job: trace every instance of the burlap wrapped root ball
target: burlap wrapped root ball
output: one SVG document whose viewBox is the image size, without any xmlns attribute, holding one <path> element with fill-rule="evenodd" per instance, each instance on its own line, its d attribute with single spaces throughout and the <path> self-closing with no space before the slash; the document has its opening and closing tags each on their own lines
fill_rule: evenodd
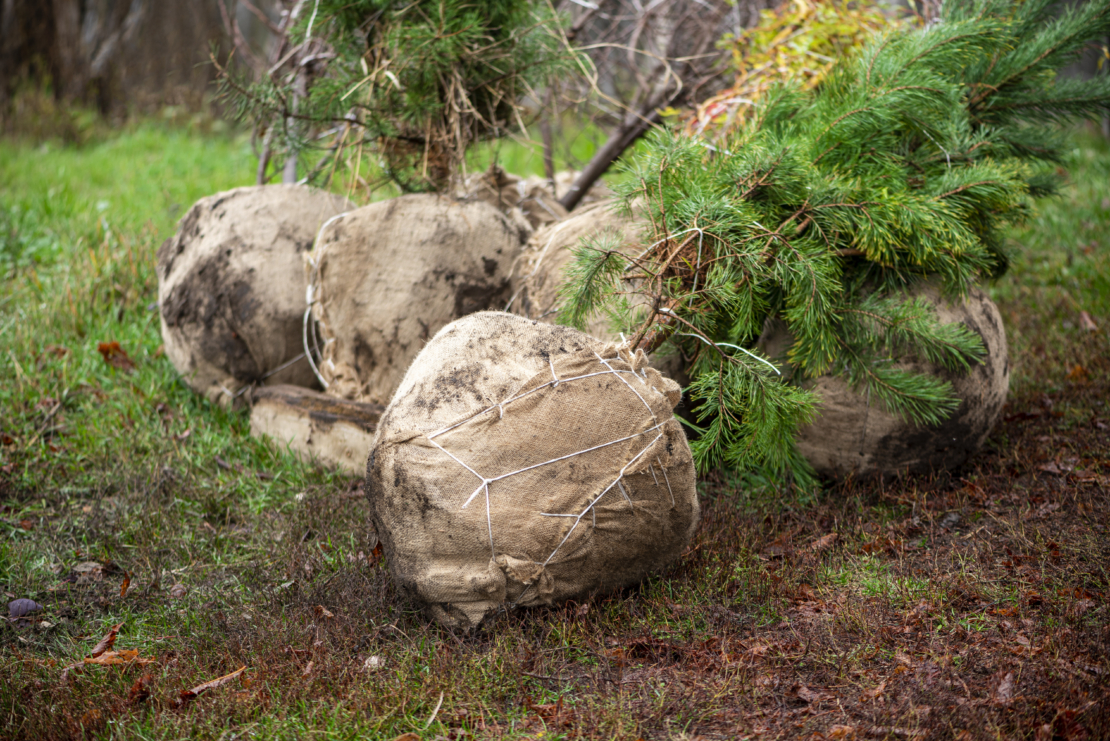
<svg viewBox="0 0 1110 741">
<path fill-rule="evenodd" d="M 537 230 L 513 265 L 511 275 L 513 294 L 509 306 L 509 311 L 546 323 L 555 323 L 563 301 L 559 293 L 568 269 L 575 258 L 574 251 L 583 245 L 583 240 L 606 240 L 628 254 L 636 254 L 644 249 L 643 237 L 650 225 L 635 214 L 631 218 L 614 212 L 614 202 L 606 200 L 581 207 L 565 220 L 545 225 Z M 687 380 L 683 361 L 676 353 L 652 355 L 652 365 L 668 376 L 684 384 Z M 612 330 L 608 316 L 600 314 L 590 318 L 585 330 L 591 336 L 615 342 L 621 342 L 620 336 Z M 645 300 L 632 296 L 633 302 Z"/>
<path fill-rule="evenodd" d="M 648 366 L 645 357 L 565 327 L 547 325 L 501 312 L 480 312 L 443 328 L 417 357 L 382 418 L 367 469 L 367 492 L 388 565 L 399 587 L 445 626 L 469 628 L 500 609 L 551 604 L 633 584 L 677 558 L 691 539 L 699 514 L 692 458 L 683 431 L 671 413 L 680 396 L 679 386 Z"/>
<path fill-rule="evenodd" d="M 210 400 L 226 405 L 241 399 L 244 389 L 254 384 L 316 385 L 315 377 L 304 355 L 303 331 L 306 283 L 302 263 L 321 225 L 334 216 L 355 207 L 347 200 L 307 186 L 272 185 L 239 188 L 200 199 L 181 220 L 177 232 L 158 249 L 157 260 L 162 333 L 166 355 L 189 386 Z"/>
<path fill-rule="evenodd" d="M 987 352 L 983 362 L 966 374 L 950 371 L 910 357 L 896 361 L 896 367 L 937 376 L 950 382 L 961 403 L 953 415 L 938 426 L 918 426 L 888 412 L 879 400 L 856 392 L 839 376 L 823 375 L 804 384 L 819 396 L 817 419 L 799 431 L 797 442 L 799 450 L 820 474 L 836 478 L 852 475 L 891 475 L 956 469 L 981 448 L 1001 413 L 1007 397 L 1010 372 L 1006 335 L 999 310 L 984 292 L 975 287 L 962 302 L 953 303 L 943 298 L 935 285 L 926 284 L 909 295 L 925 297 L 935 308 L 938 320 L 945 324 L 960 322 L 980 336 Z M 759 344 L 769 357 L 783 356 L 791 341 L 783 323 L 769 323 Z"/>
<path fill-rule="evenodd" d="M 566 219 L 543 226 L 534 233 L 512 266 L 511 276 L 513 293 L 509 309 L 525 317 L 553 324 L 562 305 L 559 292 L 567 270 L 575 258 L 574 251 L 580 247 L 584 240 L 605 238 L 632 252 L 644 225 L 638 221 L 615 213 L 613 201 L 603 201 L 579 209 Z M 606 316 L 592 318 L 585 330 L 592 336 L 604 339 L 614 339 Z"/>
<path fill-rule="evenodd" d="M 323 342 L 318 367 L 329 394 L 359 402 L 387 404 L 413 359 L 429 339 L 444 325 L 469 313 L 503 307 L 509 296 L 509 267 L 531 232 L 526 223 L 515 221 L 485 202 L 461 202 L 442 196 L 413 194 L 369 205 L 335 218 L 322 228 L 307 266 L 311 288 L 310 300 Z"/>
</svg>

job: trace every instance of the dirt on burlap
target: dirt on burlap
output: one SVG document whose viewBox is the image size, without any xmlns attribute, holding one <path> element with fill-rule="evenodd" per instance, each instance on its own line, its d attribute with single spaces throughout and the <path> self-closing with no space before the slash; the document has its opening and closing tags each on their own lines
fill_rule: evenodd
<svg viewBox="0 0 1110 741">
<path fill-rule="evenodd" d="M 555 323 L 562 301 L 559 294 L 567 269 L 575 258 L 574 250 L 582 246 L 583 240 L 602 239 L 627 254 L 636 254 L 644 249 L 644 236 L 650 226 L 644 220 L 617 214 L 612 200 L 602 200 L 579 208 L 565 220 L 545 225 L 537 230 L 513 265 L 511 277 L 513 294 L 507 310 L 544 323 Z M 688 382 L 683 361 L 677 354 L 652 354 L 652 365 L 681 384 Z M 622 338 L 611 327 L 609 318 L 602 314 L 593 316 L 584 328 L 587 334 L 607 341 L 620 342 Z M 644 300 L 633 295 L 631 299 L 634 304 Z"/>
<path fill-rule="evenodd" d="M 819 395 L 818 418 L 800 430 L 797 439 L 798 449 L 820 474 L 836 478 L 857 475 L 916 473 L 956 469 L 980 449 L 999 417 L 1008 395 L 1010 369 L 1005 330 L 998 309 L 984 292 L 974 287 L 964 301 L 953 303 L 943 298 L 935 285 L 925 284 L 908 295 L 925 297 L 935 307 L 938 320 L 944 324 L 959 322 L 980 336 L 986 350 L 983 363 L 974 366 L 969 374 L 954 372 L 914 358 L 902 358 L 893 367 L 937 376 L 950 382 L 961 404 L 952 416 L 938 426 L 917 426 L 888 412 L 879 401 L 856 392 L 840 377 L 825 374 L 804 384 Z M 783 357 L 791 341 L 783 323 L 769 323 L 759 344 L 769 357 Z"/>
<path fill-rule="evenodd" d="M 513 265 L 511 275 L 513 294 L 508 309 L 522 316 L 552 324 L 562 304 L 559 291 L 568 267 L 575 258 L 573 251 L 582 246 L 583 240 L 602 239 L 625 252 L 632 253 L 641 248 L 640 239 L 646 225 L 638 220 L 615 213 L 613 201 L 605 200 L 578 209 L 566 219 L 539 228 L 531 238 Z M 608 319 L 604 316 L 593 317 L 585 330 L 593 337 L 619 341 L 609 327 Z"/>
<path fill-rule="evenodd" d="M 444 625 L 469 629 L 500 609 L 551 604 L 632 585 L 679 556 L 692 537 L 699 513 L 692 458 L 682 429 L 672 413 L 681 389 L 649 366 L 645 357 L 565 327 L 548 325 L 501 312 L 485 312 L 465 317 L 443 328 L 419 354 L 382 418 L 367 469 L 367 492 L 387 563 L 399 587 Z"/>
<path fill-rule="evenodd" d="M 192 389 L 225 406 L 242 398 L 241 391 L 253 384 L 290 384 L 315 387 L 316 380 L 303 354 L 303 328 L 306 284 L 302 263 L 320 226 L 331 217 L 355 207 L 344 199 L 306 186 L 272 185 L 239 188 L 200 199 L 181 220 L 176 234 L 159 247 L 157 257 L 162 333 L 166 355 Z"/>
<path fill-rule="evenodd" d="M 509 294 L 509 268 L 531 231 L 526 221 L 509 217 L 485 202 L 462 202 L 438 195 L 412 194 L 365 206 L 333 219 L 321 229 L 314 249 L 306 263 L 312 293 L 310 300 L 323 342 L 319 358 L 319 371 L 329 394 L 360 402 L 387 404 L 413 359 L 429 339 L 444 325 L 467 314 L 504 306 Z"/>
</svg>

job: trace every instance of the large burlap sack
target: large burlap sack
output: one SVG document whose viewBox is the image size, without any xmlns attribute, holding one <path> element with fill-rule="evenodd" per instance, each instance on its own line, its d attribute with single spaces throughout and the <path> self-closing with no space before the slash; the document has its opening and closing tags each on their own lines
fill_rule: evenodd
<svg viewBox="0 0 1110 741">
<path fill-rule="evenodd" d="M 648 225 L 635 215 L 631 218 L 615 213 L 613 201 L 605 200 L 581 207 L 565 220 L 543 226 L 536 231 L 512 266 L 511 277 L 513 294 L 507 310 L 544 323 L 554 323 L 562 303 L 559 292 L 568 268 L 575 258 L 573 251 L 583 245 L 583 239 L 604 238 L 628 254 L 637 254 L 645 248 L 643 240 Z M 688 382 L 682 358 L 676 354 L 652 355 L 652 365 L 681 384 Z M 611 327 L 609 317 L 601 313 L 590 319 L 585 329 L 590 336 L 614 342 L 622 342 L 621 337 Z M 643 299 L 631 296 L 634 305 Z"/>
<path fill-rule="evenodd" d="M 566 219 L 543 226 L 533 234 L 512 267 L 511 276 L 513 293 L 508 309 L 525 317 L 549 323 L 553 323 L 562 303 L 558 294 L 567 268 L 574 259 L 574 250 L 580 247 L 583 239 L 606 237 L 630 252 L 636 248 L 644 225 L 635 220 L 614 213 L 612 201 L 602 201 L 579 209 Z M 606 316 L 593 318 L 585 330 L 592 336 L 614 340 Z"/>
<path fill-rule="evenodd" d="M 939 426 L 917 426 L 886 411 L 881 402 L 856 392 L 840 377 L 825 374 L 804 384 L 819 395 L 818 418 L 800 430 L 797 441 L 799 450 L 820 474 L 836 478 L 852 475 L 894 475 L 900 473 L 957 469 L 982 446 L 1001 413 L 1008 391 L 1010 369 L 1005 332 L 1000 312 L 983 290 L 972 289 L 965 301 L 953 303 L 943 298 L 935 285 L 927 284 L 910 294 L 927 298 L 934 306 L 940 323 L 960 322 L 980 336 L 986 349 L 984 362 L 965 374 L 945 370 L 926 362 L 910 358 L 900 359 L 894 367 L 934 375 L 949 381 L 961 402 L 955 413 Z M 791 341 L 784 325 L 770 322 L 759 344 L 769 357 L 783 356 Z"/>
<path fill-rule="evenodd" d="M 569 328 L 547 325 L 504 313 L 483 311 L 444 327 L 417 357 L 380 422 L 367 470 L 367 492 L 388 565 L 400 589 L 426 606 L 434 618 L 451 627 L 471 627 L 499 609 L 550 604 L 632 584 L 678 557 L 692 536 L 699 514 L 692 459 L 683 431 L 671 413 L 680 396 L 679 386 L 649 367 L 642 353 L 633 354 Z"/>
<path fill-rule="evenodd" d="M 530 232 L 526 223 L 516 222 L 485 202 L 461 202 L 441 196 L 414 194 L 368 205 L 333 219 L 322 228 L 308 263 L 311 288 L 310 302 L 324 342 L 318 368 L 329 394 L 361 402 L 388 404 L 410 363 L 428 340 L 448 322 L 474 312 L 503 306 L 509 295 L 509 268 Z"/>
<path fill-rule="evenodd" d="M 210 400 L 230 405 L 252 384 L 316 385 L 316 380 L 304 354 L 303 336 L 306 282 L 302 263 L 320 226 L 331 217 L 355 207 L 344 199 L 306 186 L 272 185 L 239 188 L 200 199 L 181 220 L 177 232 L 158 249 L 157 260 L 162 333 L 166 354 L 187 384 Z"/>
</svg>

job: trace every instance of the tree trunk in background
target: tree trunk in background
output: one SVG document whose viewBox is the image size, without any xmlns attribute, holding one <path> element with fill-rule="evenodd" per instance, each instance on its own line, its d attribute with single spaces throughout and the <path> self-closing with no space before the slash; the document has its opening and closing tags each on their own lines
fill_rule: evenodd
<svg viewBox="0 0 1110 741">
<path fill-rule="evenodd" d="M 208 56 L 214 44 L 223 58 L 232 46 L 221 13 L 221 0 L 0 0 L 0 113 L 7 108 L 12 95 L 21 83 L 42 84 L 48 82 L 57 100 L 94 105 L 105 115 L 172 104 L 193 108 L 201 106 L 216 74 Z M 224 0 L 248 39 L 258 39 L 259 19 L 237 6 L 236 0 Z M 258 0 L 253 4 L 270 12 L 278 0 Z"/>
<path fill-rule="evenodd" d="M 577 15 L 569 33 L 575 43 L 586 49 L 598 71 L 598 87 L 622 106 L 623 113 L 606 142 L 587 163 L 570 189 L 559 200 L 568 211 L 573 210 L 587 191 L 630 146 L 660 120 L 659 110 L 671 106 L 690 106 L 714 94 L 729 76 L 722 74 L 721 63 L 729 53 L 716 44 L 727 33 L 737 34 L 758 22 L 760 11 L 775 4 L 775 0 L 699 0 L 664 0 L 648 4 L 623 0 L 604 0 L 589 6 L 574 0 L 559 6 Z"/>
</svg>

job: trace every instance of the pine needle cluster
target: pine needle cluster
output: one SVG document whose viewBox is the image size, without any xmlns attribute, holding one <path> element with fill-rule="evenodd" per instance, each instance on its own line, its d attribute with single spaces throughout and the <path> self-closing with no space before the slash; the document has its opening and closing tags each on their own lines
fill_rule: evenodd
<svg viewBox="0 0 1110 741">
<path fill-rule="evenodd" d="M 324 140 L 333 157 L 354 146 L 373 153 L 388 177 L 404 191 L 445 190 L 460 167 L 468 144 L 523 128 L 521 101 L 549 76 L 574 64 L 576 57 L 568 48 L 558 19 L 547 2 L 506 0 L 317 0 L 307 3 L 288 33 L 293 46 L 285 61 L 253 84 L 224 77 L 224 93 L 238 105 L 238 114 L 270 132 L 273 149 L 286 152 L 309 150 Z"/>
<path fill-rule="evenodd" d="M 1095 0 L 1060 13 L 1050 0 L 952 0 L 940 21 L 926 28 L 897 28 L 878 35 L 857 55 L 838 64 L 814 91 L 783 84 L 766 92 L 750 118 L 726 138 L 711 143 L 673 130 L 654 133 L 619 189 L 626 212 L 633 207 L 652 224 L 644 245 L 584 244 L 577 250 L 576 267 L 564 287 L 564 320 L 576 324 L 597 311 L 607 311 L 643 350 L 668 344 L 689 359 L 692 382 L 686 391 L 698 421 L 693 451 L 702 470 L 720 465 L 756 469 L 802 483 L 813 482 L 792 441 L 797 427 L 812 418 L 814 398 L 802 385 L 805 379 L 833 372 L 912 423 L 930 425 L 945 419 L 957 406 L 950 384 L 939 378 L 900 370 L 890 360 L 912 355 L 952 370 L 968 370 L 984 353 L 979 337 L 959 325 L 941 326 L 927 302 L 906 298 L 906 291 L 925 280 L 938 282 L 952 298 L 1007 268 L 1001 229 L 1026 215 L 1032 198 L 1053 192 L 1062 143 L 1057 125 L 1110 112 L 1110 78 L 1058 81 L 1056 71 L 1110 31 L 1110 0 Z M 784 321 L 792 338 L 787 377 L 757 349 L 767 319 Z"/>
</svg>

